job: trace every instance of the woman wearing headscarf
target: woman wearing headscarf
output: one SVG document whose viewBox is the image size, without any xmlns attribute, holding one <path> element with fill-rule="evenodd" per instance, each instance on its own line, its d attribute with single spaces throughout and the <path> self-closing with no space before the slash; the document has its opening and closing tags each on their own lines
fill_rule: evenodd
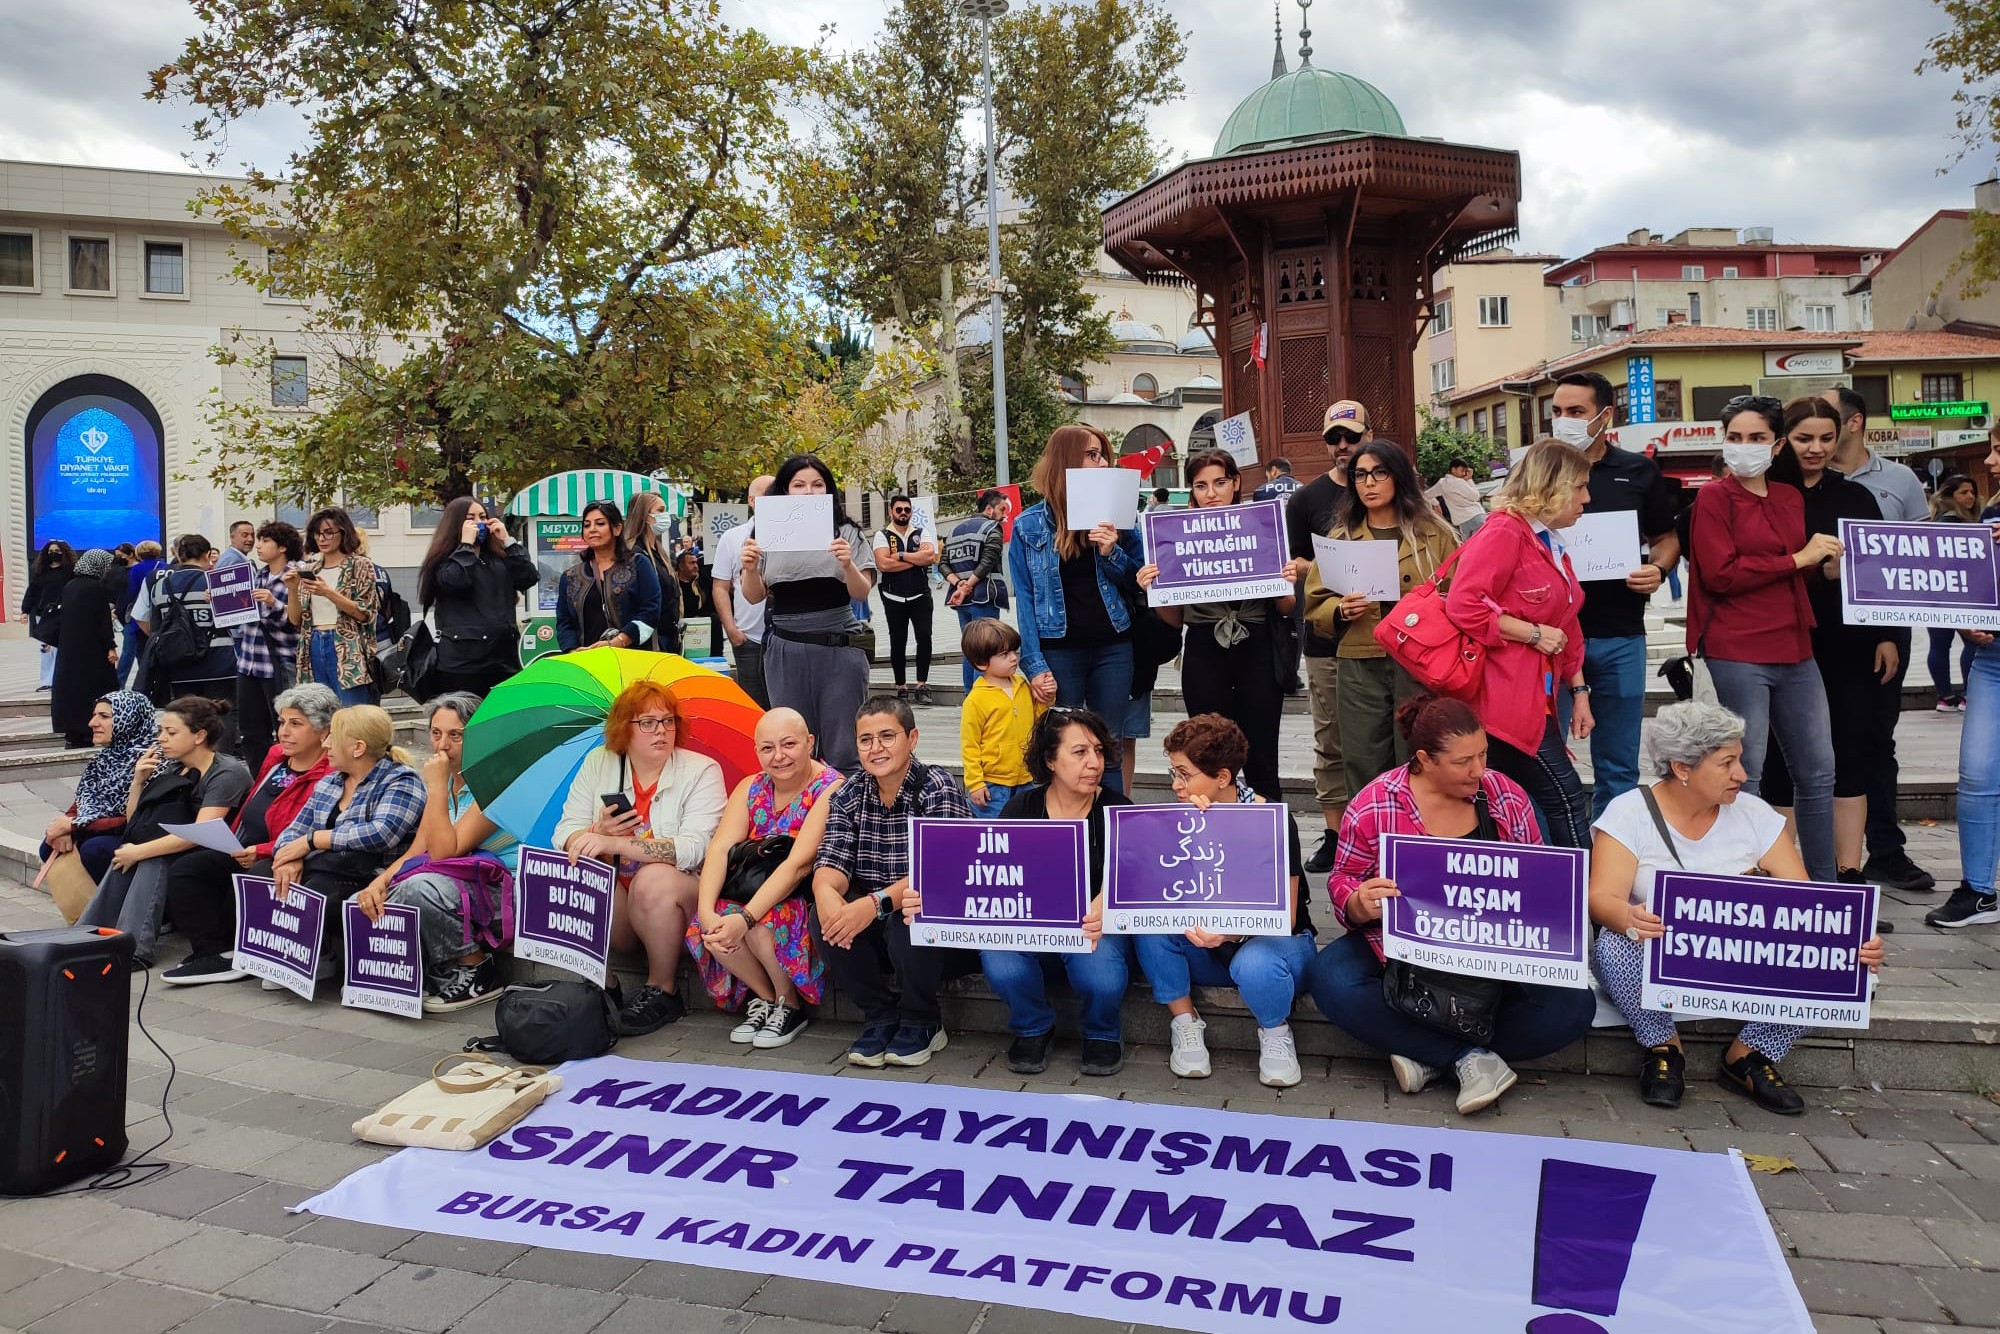
<svg viewBox="0 0 2000 1334">
<path fill-rule="evenodd" d="M 78 850 L 93 881 L 101 880 L 111 864 L 111 857 L 123 839 L 128 798 L 137 761 L 158 738 L 155 710 L 149 699 L 138 691 L 120 690 L 103 695 L 94 703 L 89 730 L 99 749 L 86 763 L 68 811 L 52 820 L 45 830 L 41 857 L 45 861 L 52 854 Z"/>
<path fill-rule="evenodd" d="M 61 591 L 73 574 L 74 552 L 66 542 L 51 539 L 38 553 L 20 604 L 20 619 L 28 625 L 30 636 L 41 644 L 39 690 L 51 689 L 55 672 L 54 647 L 55 621 Z"/>
<path fill-rule="evenodd" d="M 114 564 L 108 551 L 91 548 L 76 559 L 73 578 L 61 588 L 57 617 L 56 670 L 51 697 L 51 728 L 64 736 L 66 748 L 77 749 L 92 745 L 91 716 L 96 701 L 117 688 L 114 603 L 103 577 Z"/>
</svg>

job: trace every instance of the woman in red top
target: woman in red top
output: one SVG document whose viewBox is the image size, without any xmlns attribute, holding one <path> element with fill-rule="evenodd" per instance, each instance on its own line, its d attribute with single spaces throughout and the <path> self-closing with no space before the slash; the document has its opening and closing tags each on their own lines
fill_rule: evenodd
<svg viewBox="0 0 2000 1334">
<path fill-rule="evenodd" d="M 1687 642 L 1689 651 L 1705 660 L 1720 704 L 1746 721 L 1741 762 L 1748 778 L 1742 790 L 1758 796 L 1769 742 L 1775 735 L 1792 778 L 1799 840 L 1809 875 L 1814 881 L 1833 882 L 1837 871 L 1832 814 L 1835 764 L 1831 723 L 1823 682 L 1813 656 L 1814 617 L 1806 584 L 1806 570 L 1840 559 L 1841 544 L 1829 534 L 1807 535 L 1803 494 L 1793 486 L 1771 487 L 1766 476 L 1784 433 L 1783 407 L 1775 397 L 1740 396 L 1723 405 L 1723 460 L 1730 474 L 1698 491 L 1691 518 Z"/>
<path fill-rule="evenodd" d="M 1551 845 L 1585 848 L 1589 841 L 1588 806 L 1563 738 L 1558 689 L 1566 691 L 1571 710 L 1571 733 L 1581 741 L 1595 726 L 1582 671 L 1585 645 L 1577 620 L 1584 595 L 1565 554 L 1558 532 L 1575 524 L 1588 500 L 1589 464 L 1581 452 L 1550 438 L 1537 442 L 1516 463 L 1495 500 L 1491 518 L 1464 544 L 1450 573 L 1445 612 L 1452 623 L 1490 650 L 1469 702 L 1490 736 L 1490 764 L 1524 788 L 1538 809 Z"/>
</svg>

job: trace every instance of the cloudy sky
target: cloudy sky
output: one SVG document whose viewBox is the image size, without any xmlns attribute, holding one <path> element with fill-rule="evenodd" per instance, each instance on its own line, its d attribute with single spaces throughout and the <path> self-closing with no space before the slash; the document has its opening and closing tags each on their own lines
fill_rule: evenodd
<svg viewBox="0 0 2000 1334">
<path fill-rule="evenodd" d="M 1951 80 L 1912 73 L 1942 19 L 1929 0 L 1685 0 L 1649 6 L 1593 0 L 1319 0 L 1311 12 L 1313 63 L 1367 77 L 1396 103 L 1412 133 L 1520 151 L 1524 160 L 1523 246 L 1569 255 L 1644 226 L 1667 235 L 1688 226 L 1774 226 L 1779 240 L 1893 245 L 1936 208 L 1967 204 L 1972 185 L 1993 172 L 1994 156 L 1985 152 L 1943 173 L 1953 154 Z M 173 54 L 194 23 L 180 0 L 14 0 L 0 57 L 0 157 L 170 169 L 183 168 L 188 110 L 143 101 L 147 70 Z M 1234 104 L 1268 77 L 1273 40 L 1268 0 L 1160 0 L 1189 33 L 1188 96 L 1156 117 L 1155 136 L 1174 157 L 1203 155 Z M 825 38 L 835 48 L 865 44 L 878 24 L 885 0 L 723 0 L 733 17 L 791 42 Z M 231 162 L 279 168 L 298 122 L 279 112 L 234 133 Z M 1287 59 L 1297 64 L 1299 9 L 1286 0 Z"/>
</svg>

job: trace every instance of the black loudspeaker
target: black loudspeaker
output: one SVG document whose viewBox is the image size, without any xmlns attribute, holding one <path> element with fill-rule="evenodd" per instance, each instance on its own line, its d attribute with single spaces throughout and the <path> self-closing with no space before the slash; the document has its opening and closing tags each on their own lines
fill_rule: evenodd
<svg viewBox="0 0 2000 1334">
<path fill-rule="evenodd" d="M 38 1194 L 116 1165 L 128 1149 L 125 1124 L 130 979 L 135 944 L 128 935 L 102 928 L 71 927 L 0 934 L 0 1194 Z"/>
</svg>

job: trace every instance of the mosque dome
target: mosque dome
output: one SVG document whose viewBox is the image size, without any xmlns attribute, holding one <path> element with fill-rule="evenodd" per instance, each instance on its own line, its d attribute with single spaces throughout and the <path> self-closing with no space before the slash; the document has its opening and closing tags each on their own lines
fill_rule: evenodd
<svg viewBox="0 0 2000 1334">
<path fill-rule="evenodd" d="M 1271 81 L 1250 94 L 1228 118 L 1212 150 L 1215 157 L 1294 141 L 1345 135 L 1407 135 L 1406 127 L 1394 104 L 1374 86 L 1357 77 L 1306 65 Z"/>
</svg>

